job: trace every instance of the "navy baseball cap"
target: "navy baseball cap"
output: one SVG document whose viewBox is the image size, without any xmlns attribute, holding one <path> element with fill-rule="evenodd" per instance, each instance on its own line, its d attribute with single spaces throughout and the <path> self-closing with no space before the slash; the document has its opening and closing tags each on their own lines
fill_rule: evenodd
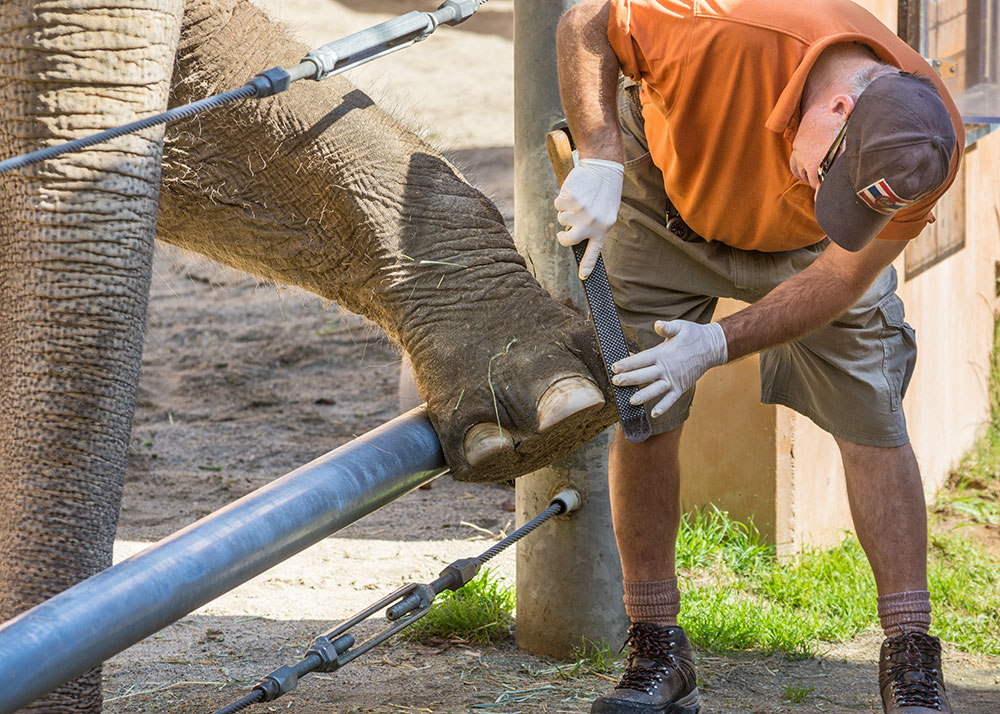
<svg viewBox="0 0 1000 714">
<path fill-rule="evenodd" d="M 820 226 L 833 242 L 850 251 L 860 250 L 879 234 L 898 211 L 929 195 L 948 179 L 952 157 L 956 149 L 956 136 L 950 115 L 937 91 L 928 81 L 903 71 L 878 77 L 861 93 L 847 121 L 844 151 L 830 166 L 816 196 L 815 215 Z"/>
</svg>

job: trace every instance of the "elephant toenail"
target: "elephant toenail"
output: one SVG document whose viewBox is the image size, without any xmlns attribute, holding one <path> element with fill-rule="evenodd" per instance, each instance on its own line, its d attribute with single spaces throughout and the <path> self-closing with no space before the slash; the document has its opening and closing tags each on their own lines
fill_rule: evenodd
<svg viewBox="0 0 1000 714">
<path fill-rule="evenodd" d="M 481 423 L 472 427 L 467 431 L 464 441 L 464 447 L 467 461 L 472 467 L 477 467 L 503 452 L 513 448 L 513 440 L 511 434 L 505 429 L 502 433 L 496 423 Z"/>
<path fill-rule="evenodd" d="M 543 432 L 572 416 L 605 403 L 604 395 L 591 380 L 581 377 L 569 377 L 557 381 L 548 388 L 539 400 L 537 409 L 538 431 Z"/>
</svg>

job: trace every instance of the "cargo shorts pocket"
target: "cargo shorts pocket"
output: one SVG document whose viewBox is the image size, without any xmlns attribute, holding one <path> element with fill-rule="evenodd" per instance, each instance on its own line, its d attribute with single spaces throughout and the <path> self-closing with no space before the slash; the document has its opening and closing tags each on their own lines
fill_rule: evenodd
<svg viewBox="0 0 1000 714">
<path fill-rule="evenodd" d="M 904 319 L 904 308 L 901 299 L 893 293 L 884 298 L 876 307 L 883 324 L 879 338 L 881 343 L 883 352 L 882 369 L 890 391 L 890 406 L 892 411 L 899 410 L 914 370 L 917 352 L 916 348 L 915 331 Z"/>
<path fill-rule="evenodd" d="M 649 151 L 642 146 L 634 136 L 626 132 L 622 132 L 624 163 L 625 172 L 644 172 L 653 169 L 652 159 Z"/>
<path fill-rule="evenodd" d="M 644 129 L 644 120 L 640 97 L 640 86 L 623 78 L 618 91 L 618 117 L 622 135 L 624 154 L 624 164 L 627 169 L 638 167 L 644 164 L 652 162 Z"/>
</svg>

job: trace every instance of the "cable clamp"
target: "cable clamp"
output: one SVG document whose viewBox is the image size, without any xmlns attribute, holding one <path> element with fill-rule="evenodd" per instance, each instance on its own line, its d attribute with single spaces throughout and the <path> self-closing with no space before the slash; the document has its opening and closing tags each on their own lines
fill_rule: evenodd
<svg viewBox="0 0 1000 714">
<path fill-rule="evenodd" d="M 288 87 L 291 81 L 289 72 L 280 67 L 274 67 L 256 75 L 256 76 L 247 83 L 256 88 L 256 98 L 264 98 L 285 91 Z"/>
<path fill-rule="evenodd" d="M 427 614 L 436 596 L 445 590 L 457 591 L 475 577 L 484 563 L 554 516 L 565 515 L 577 509 L 581 502 L 580 494 L 573 489 L 566 489 L 555 496 L 544 511 L 477 557 L 456 560 L 445 567 L 434 582 L 405 585 L 316 638 L 304 658 L 294 665 L 280 667 L 255 685 L 254 690 L 263 693 L 263 701 L 271 701 L 296 687 L 299 677 L 314 671 L 332 672 L 347 664 L 393 636 Z M 383 609 L 390 625 L 355 647 L 355 638 L 348 631 Z M 236 703 L 241 708 L 259 700 L 248 698 Z M 215 713 L 239 710 L 226 708 Z"/>
</svg>

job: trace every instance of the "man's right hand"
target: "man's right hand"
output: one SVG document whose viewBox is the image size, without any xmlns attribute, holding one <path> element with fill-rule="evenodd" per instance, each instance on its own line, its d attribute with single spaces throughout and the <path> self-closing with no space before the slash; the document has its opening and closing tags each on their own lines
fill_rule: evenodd
<svg viewBox="0 0 1000 714">
<path fill-rule="evenodd" d="M 621 163 L 598 159 L 582 159 L 566 178 L 554 203 L 558 212 L 558 222 L 567 229 L 557 234 L 558 242 L 565 247 L 575 245 L 584 240 L 589 240 L 584 256 L 579 265 L 580 280 L 586 279 L 594 268 L 601 248 L 611 227 L 615 224 L 621 200 L 624 168 Z"/>
</svg>

